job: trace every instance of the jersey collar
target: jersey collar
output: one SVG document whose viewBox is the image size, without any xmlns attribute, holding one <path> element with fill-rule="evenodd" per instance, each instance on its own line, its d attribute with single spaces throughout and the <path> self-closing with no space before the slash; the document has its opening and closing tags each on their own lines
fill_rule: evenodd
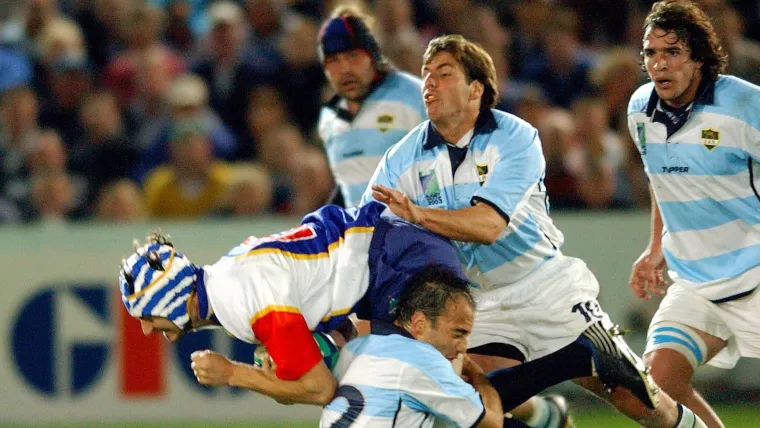
<svg viewBox="0 0 760 428">
<path fill-rule="evenodd" d="M 414 339 L 412 335 L 406 330 L 391 323 L 384 322 L 378 321 L 372 321 L 370 327 L 370 333 L 376 335 L 382 335 L 384 336 L 396 334 L 413 339 Z"/>
<path fill-rule="evenodd" d="M 473 132 L 473 137 L 480 134 L 488 134 L 497 128 L 496 118 L 490 108 L 480 112 L 476 120 Z M 447 143 L 434 128 L 432 121 L 428 121 L 428 125 L 424 137 L 424 143 L 423 148 L 429 150 L 434 148 L 439 145 L 445 145 Z"/>
<path fill-rule="evenodd" d="M 715 81 L 711 81 L 703 80 L 700 84 L 693 104 L 710 105 L 714 104 L 714 97 Z M 647 107 L 646 112 L 647 117 L 652 117 L 660 99 L 655 90 L 653 87 Z"/>
</svg>

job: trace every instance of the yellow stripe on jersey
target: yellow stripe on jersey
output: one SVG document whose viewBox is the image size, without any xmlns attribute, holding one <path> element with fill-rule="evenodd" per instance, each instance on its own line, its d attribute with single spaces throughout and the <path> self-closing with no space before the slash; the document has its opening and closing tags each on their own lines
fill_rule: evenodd
<svg viewBox="0 0 760 428">
<path fill-rule="evenodd" d="M 329 257 L 329 253 L 342 245 L 345 240 L 341 236 L 338 240 L 328 245 L 328 251 L 310 254 L 296 253 L 287 251 L 277 248 L 271 248 L 273 247 L 254 249 L 236 258 L 241 258 L 264 254 L 279 254 L 297 260 L 315 260 Z M 353 227 L 346 230 L 345 234 L 373 233 L 375 227 Z"/>
<path fill-rule="evenodd" d="M 329 314 L 322 318 L 321 322 L 326 322 L 330 320 L 333 317 L 348 314 L 351 309 L 352 308 L 345 308 L 335 311 L 333 311 Z"/>
<path fill-rule="evenodd" d="M 287 251 L 277 248 L 258 248 L 247 253 L 242 257 L 254 256 L 264 254 L 280 254 L 284 256 L 299 260 L 312 260 L 325 258 L 329 257 L 329 252 L 323 252 L 311 254 L 295 253 Z"/>
<path fill-rule="evenodd" d="M 301 312 L 298 308 L 293 306 L 277 305 L 269 305 L 262 310 L 258 312 L 250 319 L 250 323 L 252 326 L 260 319 L 264 317 L 272 312 L 283 312 L 290 313 L 301 314 Z"/>
<path fill-rule="evenodd" d="M 346 230 L 345 233 L 346 235 L 356 233 L 371 233 L 374 231 L 375 227 L 373 226 L 371 227 L 353 227 Z"/>
</svg>

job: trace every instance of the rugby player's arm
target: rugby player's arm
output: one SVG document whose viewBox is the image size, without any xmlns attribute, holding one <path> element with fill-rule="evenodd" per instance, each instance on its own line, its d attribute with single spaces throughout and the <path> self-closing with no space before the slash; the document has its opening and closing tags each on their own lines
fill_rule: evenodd
<svg viewBox="0 0 760 428">
<path fill-rule="evenodd" d="M 305 374 L 296 380 L 283 380 L 277 377 L 274 371 L 261 369 L 252 365 L 240 363 L 235 363 L 228 385 L 249 389 L 271 397 L 280 402 L 287 403 L 299 403 L 325 405 L 331 401 L 337 387 L 337 382 L 324 361 L 320 361 Z"/>
<path fill-rule="evenodd" d="M 412 223 L 417 224 L 435 233 L 450 239 L 466 242 L 474 242 L 484 244 L 493 244 L 507 224 L 507 217 L 502 215 L 489 203 L 483 199 L 474 199 L 474 206 L 451 210 L 428 207 L 422 207 L 415 204 L 402 191 L 391 189 L 382 185 L 372 185 L 373 198 L 386 204 L 394 214 Z"/>
<path fill-rule="evenodd" d="M 252 319 L 251 325 L 254 334 L 267 348 L 267 352 L 277 366 L 272 370 L 260 370 L 253 366 L 237 366 L 237 371 L 231 379 L 230 385 L 252 389 L 270 396 L 279 401 L 325 405 L 331 400 L 337 387 L 337 382 L 324 361 L 321 353 L 300 311 L 294 307 L 274 305 L 261 311 Z"/>
<path fill-rule="evenodd" d="M 651 203 L 651 212 L 650 233 L 649 250 L 661 251 L 662 245 L 663 222 L 655 194 L 650 184 L 649 188 Z"/>
<path fill-rule="evenodd" d="M 484 415 L 476 426 L 479 428 L 502 428 L 504 421 L 504 414 L 498 393 L 490 383 L 484 373 L 480 373 L 473 377 L 471 381 L 472 386 L 477 390 L 481 397 L 484 407 Z"/>
</svg>

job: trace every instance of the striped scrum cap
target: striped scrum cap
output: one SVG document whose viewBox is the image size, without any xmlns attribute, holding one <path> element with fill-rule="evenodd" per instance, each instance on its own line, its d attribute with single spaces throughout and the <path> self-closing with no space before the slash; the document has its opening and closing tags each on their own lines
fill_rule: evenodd
<svg viewBox="0 0 760 428">
<path fill-rule="evenodd" d="M 187 302 L 195 285 L 197 268 L 182 254 L 177 252 L 163 237 L 159 238 L 140 248 L 123 262 L 119 276 L 120 288 L 124 305 L 131 316 L 138 318 L 150 316 L 168 318 L 181 329 L 185 329 L 189 319 L 187 308 Z"/>
</svg>

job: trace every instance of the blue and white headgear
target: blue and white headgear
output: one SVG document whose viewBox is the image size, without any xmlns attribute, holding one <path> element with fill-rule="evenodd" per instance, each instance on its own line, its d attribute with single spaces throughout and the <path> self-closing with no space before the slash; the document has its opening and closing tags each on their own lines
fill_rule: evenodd
<svg viewBox="0 0 760 428">
<path fill-rule="evenodd" d="M 141 247 L 123 262 L 119 276 L 120 288 L 123 302 L 130 315 L 138 318 L 151 316 L 167 318 L 183 331 L 189 321 L 187 305 L 190 295 L 195 286 L 197 269 L 183 254 L 177 252 L 171 243 L 155 232 L 149 239 L 149 243 Z"/>
</svg>

